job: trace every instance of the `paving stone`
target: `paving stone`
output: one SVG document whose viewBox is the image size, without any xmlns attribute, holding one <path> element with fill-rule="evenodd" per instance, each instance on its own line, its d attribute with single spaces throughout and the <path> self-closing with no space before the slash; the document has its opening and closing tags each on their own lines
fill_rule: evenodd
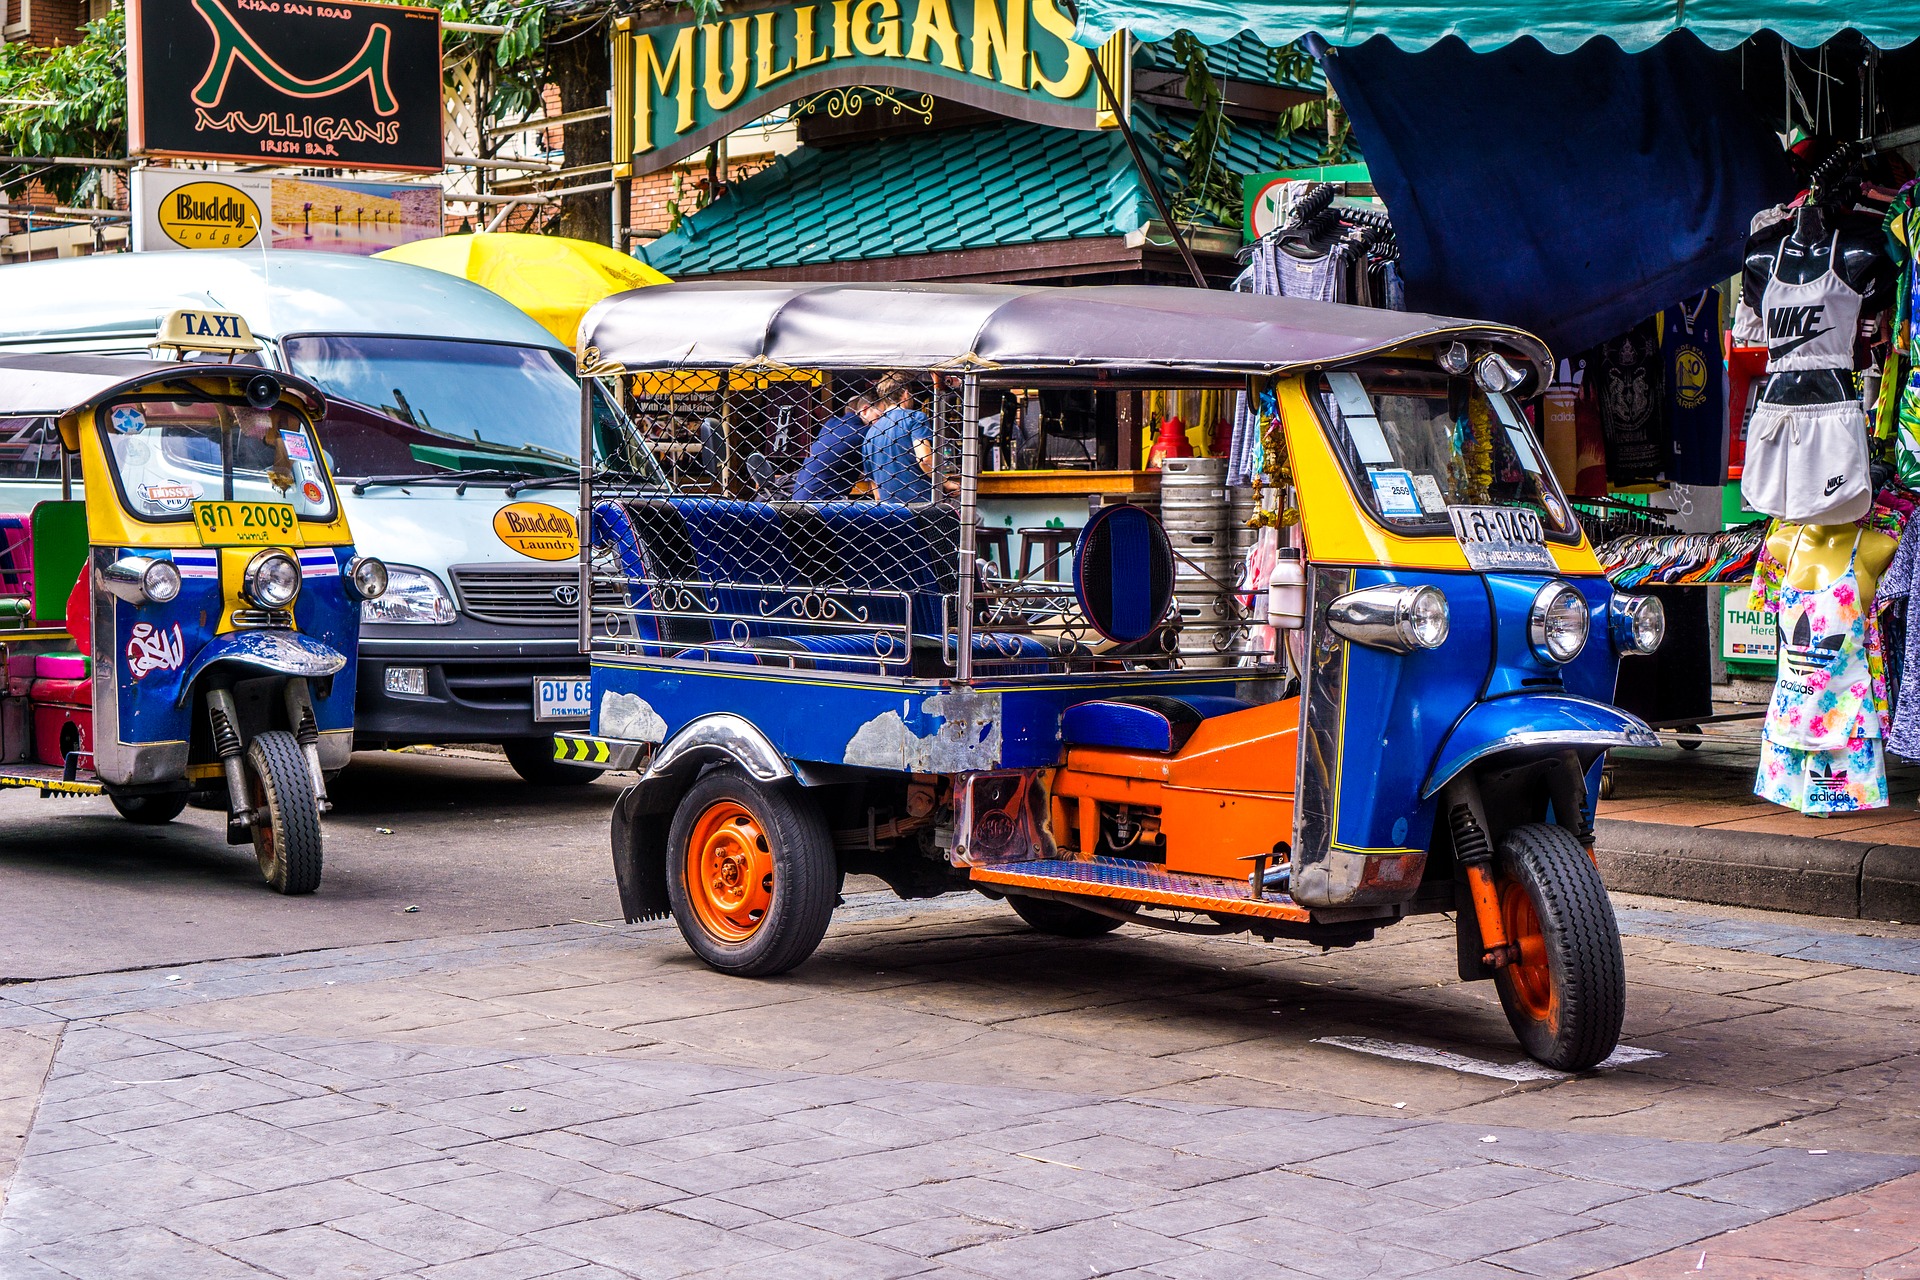
<svg viewBox="0 0 1920 1280">
<path fill-rule="evenodd" d="M 527 1245 L 509 1248 L 454 1262 L 422 1268 L 419 1273 L 421 1280 L 532 1280 L 559 1275 L 581 1275 L 587 1267 L 578 1257 L 544 1246 Z"/>
<path fill-rule="evenodd" d="M 659 1210 L 643 1210 L 585 1221 L 540 1232 L 535 1241 L 627 1274 L 643 1269 L 649 1280 L 667 1280 L 701 1271 L 777 1256 L 780 1247 Z M 762 1275 L 777 1275 L 777 1268 L 769 1267 Z"/>
<path fill-rule="evenodd" d="M 1285 1265 L 1331 1280 L 1365 1276 L 1388 1280 L 1420 1275 L 1447 1265 L 1452 1259 L 1430 1252 L 1408 1248 L 1375 1235 L 1348 1229 L 1334 1232 L 1312 1224 L 1316 1222 L 1340 1222 L 1339 1217 L 1322 1217 L 1312 1210 L 1300 1212 L 1284 1204 L 1284 1217 L 1276 1213 L 1184 1236 L 1188 1242 L 1212 1250 L 1221 1250 L 1262 1261 L 1283 1261 Z M 1390 1236 L 1392 1231 L 1382 1230 L 1378 1236 Z"/>
<path fill-rule="evenodd" d="M 1484 1261 L 1530 1276 L 1561 1278 L 1585 1274 L 1649 1256 L 1667 1247 L 1660 1236 L 1615 1224 L 1607 1224 L 1579 1233 L 1560 1237 L 1494 1255 Z"/>
<path fill-rule="evenodd" d="M 431 1264 L 446 1263 L 501 1250 L 513 1241 L 508 1235 L 421 1205 L 396 1203 L 370 1212 L 329 1218 L 329 1224 L 337 1230 Z"/>
<path fill-rule="evenodd" d="M 1599 1224 L 1592 1218 L 1544 1210 L 1492 1213 L 1476 1203 L 1466 1205 L 1372 1229 L 1363 1234 L 1386 1243 L 1399 1245 L 1460 1262 L 1471 1261 L 1509 1250 L 1590 1229 Z"/>
<path fill-rule="evenodd" d="M 516 1237 L 551 1227 L 615 1213 L 614 1205 L 517 1174 L 490 1171 L 475 1176 L 398 1190 L 395 1194 L 406 1200 L 446 1212 Z"/>
<path fill-rule="evenodd" d="M 331 1181 L 285 1189 L 209 1200 L 168 1214 L 164 1222 L 170 1229 L 195 1240 L 212 1245 L 376 1211 L 397 1204 L 392 1198 L 344 1181 Z"/>
<path fill-rule="evenodd" d="M 958 1250 L 942 1258 L 942 1262 L 987 1275 L 1024 1280 L 1035 1275 L 1086 1276 L 1150 1265 L 1195 1252 L 1195 1245 L 1137 1228 L 1113 1219 L 1101 1219 Z"/>
<path fill-rule="evenodd" d="M 142 1225 L 99 1233 L 33 1249 L 29 1257 L 77 1280 L 178 1280 L 189 1276 L 197 1280 L 237 1280 L 258 1275 L 252 1267 L 153 1225 Z"/>
<path fill-rule="evenodd" d="M 243 1261 L 290 1280 L 340 1280 L 344 1277 L 362 1280 L 399 1276 L 420 1266 L 420 1260 L 323 1226 L 305 1226 L 235 1242 L 226 1246 L 226 1252 Z"/>
</svg>

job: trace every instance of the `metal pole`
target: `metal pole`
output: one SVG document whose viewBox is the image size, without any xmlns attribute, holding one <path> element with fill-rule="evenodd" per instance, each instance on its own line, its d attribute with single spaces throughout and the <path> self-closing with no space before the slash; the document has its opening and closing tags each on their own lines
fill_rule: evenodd
<svg viewBox="0 0 1920 1280">
<path fill-rule="evenodd" d="M 1147 189 L 1160 219 L 1167 227 L 1179 252 L 1197 287 L 1205 289 L 1210 287 L 1192 251 L 1174 220 L 1158 182 L 1146 160 L 1121 104 L 1114 93 L 1101 59 L 1094 55 L 1092 65 L 1102 91 L 1115 109 L 1115 121 L 1129 149 L 1133 162 Z"/>
<path fill-rule="evenodd" d="M 972 619 L 976 564 L 976 546 L 977 493 L 979 474 L 979 392 L 977 375 L 970 372 L 964 375 L 962 386 L 959 497 L 958 651 L 956 657 L 956 682 L 964 685 L 972 680 Z"/>
<path fill-rule="evenodd" d="M 582 373 L 581 378 L 579 485 L 578 490 L 579 580 L 578 651 L 583 654 L 591 653 L 592 584 L 591 561 L 591 472 L 593 453 L 593 376 Z"/>
</svg>

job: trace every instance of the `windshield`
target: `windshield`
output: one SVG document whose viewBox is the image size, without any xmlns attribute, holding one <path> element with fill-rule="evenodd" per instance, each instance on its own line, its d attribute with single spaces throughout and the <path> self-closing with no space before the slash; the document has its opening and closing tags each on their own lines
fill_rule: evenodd
<svg viewBox="0 0 1920 1280">
<path fill-rule="evenodd" d="M 283 344 L 287 366 L 331 395 L 372 407 L 406 430 L 381 440 L 328 439 L 337 474 L 355 477 L 413 471 L 499 469 L 535 476 L 558 474 L 578 468 L 579 387 L 553 353 L 539 348 L 441 339 L 355 336 L 290 337 Z"/>
<path fill-rule="evenodd" d="M 1450 506 L 1524 507 L 1540 515 L 1551 535 L 1578 536 L 1572 514 L 1549 472 L 1519 406 L 1507 395 L 1485 393 L 1466 377 L 1452 377 L 1433 366 L 1377 366 L 1319 375 L 1315 396 L 1356 489 L 1377 517 L 1398 531 L 1451 534 Z"/>
<path fill-rule="evenodd" d="M 146 521 L 191 521 L 193 502 L 226 500 L 289 503 L 302 521 L 326 522 L 334 518 L 335 497 L 301 415 L 286 408 L 259 410 L 238 402 L 174 399 L 161 396 L 136 396 L 113 401 L 97 413 L 119 496 L 126 510 Z"/>
</svg>

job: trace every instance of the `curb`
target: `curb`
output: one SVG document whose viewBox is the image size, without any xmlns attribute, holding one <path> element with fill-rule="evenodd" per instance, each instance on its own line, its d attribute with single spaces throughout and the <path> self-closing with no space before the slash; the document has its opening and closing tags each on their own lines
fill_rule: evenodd
<svg viewBox="0 0 1920 1280">
<path fill-rule="evenodd" d="M 1602 819 L 1595 822 L 1595 854 L 1609 889 L 1727 905 L 1846 918 L 1920 922 L 1920 848 L 1747 832 L 1735 833 L 1665 824 Z"/>
</svg>

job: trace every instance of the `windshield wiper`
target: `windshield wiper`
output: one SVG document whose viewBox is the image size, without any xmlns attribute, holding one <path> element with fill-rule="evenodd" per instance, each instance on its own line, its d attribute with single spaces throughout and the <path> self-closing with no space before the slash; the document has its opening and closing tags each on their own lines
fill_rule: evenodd
<svg viewBox="0 0 1920 1280">
<path fill-rule="evenodd" d="M 575 475 L 556 475 L 540 477 L 524 477 L 509 484 L 506 489 L 506 495 L 510 498 L 527 489 L 573 486 L 579 484 L 579 476 Z"/>
<path fill-rule="evenodd" d="M 352 481 L 351 489 L 356 496 L 363 495 L 369 487 L 454 484 L 458 493 L 462 494 L 470 483 L 512 482 L 526 479 L 525 473 L 494 468 L 482 469 L 453 470 L 409 475 L 393 475 L 364 477 Z"/>
</svg>

